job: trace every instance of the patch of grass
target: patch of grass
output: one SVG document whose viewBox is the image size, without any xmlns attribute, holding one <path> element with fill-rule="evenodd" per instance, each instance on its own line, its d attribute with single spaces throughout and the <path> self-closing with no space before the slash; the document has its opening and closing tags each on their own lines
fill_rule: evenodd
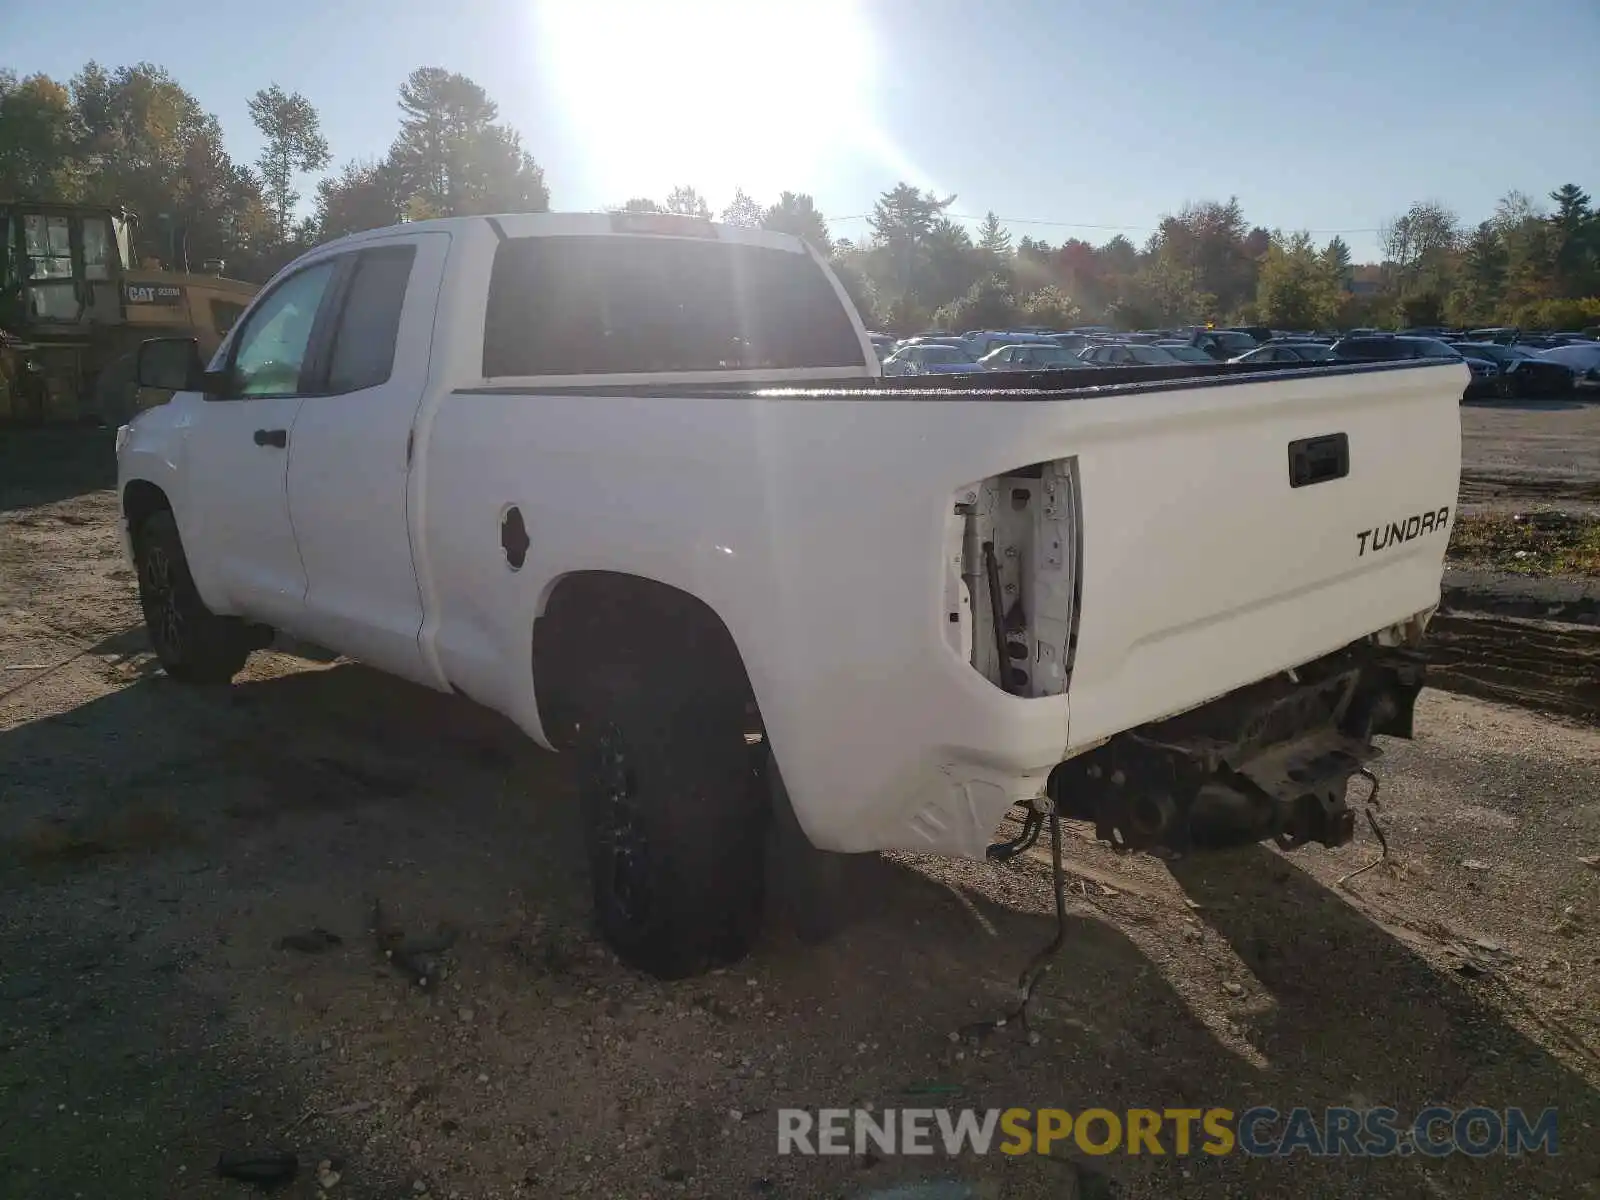
<svg viewBox="0 0 1600 1200">
<path fill-rule="evenodd" d="M 1523 513 L 1495 513 L 1458 517 L 1447 554 L 1451 562 L 1525 575 L 1574 575 L 1593 578 L 1600 577 L 1600 518 L 1552 510 Z"/>
</svg>

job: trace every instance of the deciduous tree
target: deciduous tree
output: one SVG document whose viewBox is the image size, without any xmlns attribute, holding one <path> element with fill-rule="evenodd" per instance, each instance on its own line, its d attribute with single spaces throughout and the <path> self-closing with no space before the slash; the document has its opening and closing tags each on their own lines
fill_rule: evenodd
<svg viewBox="0 0 1600 1200">
<path fill-rule="evenodd" d="M 666 212 L 687 216 L 697 217 L 709 220 L 712 214 L 709 205 L 696 189 L 690 186 L 684 185 L 676 187 L 669 193 L 664 206 Z"/>
<path fill-rule="evenodd" d="M 719 219 L 724 224 L 749 228 L 759 228 L 763 222 L 764 208 L 741 188 L 736 188 L 734 197 L 727 207 L 722 210 Z"/>
<path fill-rule="evenodd" d="M 372 228 L 379 228 L 396 223 L 400 218 L 397 181 L 393 170 L 386 162 L 352 161 L 346 163 L 337 174 L 321 180 L 317 187 L 315 222 L 318 234 L 325 240 Z"/>
<path fill-rule="evenodd" d="M 954 332 L 972 329 L 1003 329 L 1016 323 L 1016 302 L 1009 288 L 1009 282 L 998 273 L 979 279 L 959 299 L 940 308 L 934 315 L 935 324 L 944 329 Z"/>
<path fill-rule="evenodd" d="M 1022 298 L 1018 306 L 1018 314 L 1024 323 L 1055 329 L 1064 329 L 1077 323 L 1081 316 L 1081 310 L 1071 297 L 1055 286 L 1047 286 Z"/>
<path fill-rule="evenodd" d="M 1335 319 L 1338 303 L 1338 294 L 1334 273 L 1314 245 L 1310 233 L 1300 232 L 1288 236 L 1274 235 L 1261 270 L 1255 307 L 1258 320 L 1272 326 L 1293 329 L 1316 329 L 1331 324 Z"/>
<path fill-rule="evenodd" d="M 19 199 L 74 199 L 81 191 L 83 182 L 75 156 L 80 133 L 79 122 L 70 91 L 60 83 L 40 73 L 19 79 L 14 72 L 0 70 L 0 193 Z"/>
<path fill-rule="evenodd" d="M 253 122 L 266 141 L 256 163 L 261 173 L 264 197 L 273 217 L 273 233 L 279 243 L 290 242 L 294 209 L 300 198 L 294 186 L 297 175 L 322 170 L 332 160 L 329 147 L 320 130 L 320 118 L 314 106 L 299 92 L 288 93 L 274 83 L 249 98 L 248 107 Z"/>
</svg>

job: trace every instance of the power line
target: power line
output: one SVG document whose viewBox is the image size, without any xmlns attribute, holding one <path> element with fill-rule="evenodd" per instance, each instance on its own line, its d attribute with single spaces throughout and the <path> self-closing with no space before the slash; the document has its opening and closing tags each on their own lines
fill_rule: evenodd
<svg viewBox="0 0 1600 1200">
<path fill-rule="evenodd" d="M 997 221 L 1006 226 L 1040 226 L 1128 232 L 1156 232 L 1161 226 L 1105 224 L 997 216 Z M 1302 231 L 1316 235 L 1366 234 L 1382 232 L 1381 227 L 1363 227 L 1359 228 L 1335 228 L 1313 229 Z M 844 222 L 870 219 L 874 214 L 866 213 L 826 218 L 827 223 Z M 945 213 L 947 217 L 955 220 L 982 221 L 987 219 L 987 214 Z"/>
</svg>

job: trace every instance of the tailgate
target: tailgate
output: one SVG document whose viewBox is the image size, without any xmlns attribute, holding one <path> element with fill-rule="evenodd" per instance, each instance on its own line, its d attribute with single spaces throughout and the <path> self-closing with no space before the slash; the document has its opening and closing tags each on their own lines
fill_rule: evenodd
<svg viewBox="0 0 1600 1200">
<path fill-rule="evenodd" d="M 1092 422 L 1078 451 L 1082 550 L 1078 645 L 1071 676 L 1071 744 L 1079 746 L 1187 708 L 1312 659 L 1430 608 L 1438 602 L 1443 559 L 1453 522 L 1460 469 L 1459 399 L 1468 373 L 1459 363 L 1274 374 L 1244 384 L 1124 397 L 1115 419 Z"/>
</svg>

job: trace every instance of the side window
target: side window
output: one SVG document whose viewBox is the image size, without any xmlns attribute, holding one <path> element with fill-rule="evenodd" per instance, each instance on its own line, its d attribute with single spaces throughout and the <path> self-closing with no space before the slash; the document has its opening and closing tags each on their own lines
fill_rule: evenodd
<svg viewBox="0 0 1600 1200">
<path fill-rule="evenodd" d="M 333 337 L 326 392 L 340 394 L 378 386 L 388 381 L 391 373 L 404 300 L 415 255 L 413 244 L 365 250 L 359 254 Z"/>
<path fill-rule="evenodd" d="M 113 244 L 107 218 L 100 216 L 85 216 L 82 222 L 82 238 L 86 280 L 104 281 L 111 279 L 111 266 L 113 254 Z"/>
<path fill-rule="evenodd" d="M 233 395 L 248 397 L 295 395 L 301 390 L 300 379 L 317 313 L 336 270 L 338 261 L 330 259 L 317 263 L 288 278 L 263 299 L 248 318 L 235 341 L 231 369 Z"/>
<path fill-rule="evenodd" d="M 69 218 L 62 216 L 27 214 L 23 217 L 25 236 L 25 252 L 32 269 L 32 278 L 36 280 L 72 278 L 69 227 Z"/>
</svg>

